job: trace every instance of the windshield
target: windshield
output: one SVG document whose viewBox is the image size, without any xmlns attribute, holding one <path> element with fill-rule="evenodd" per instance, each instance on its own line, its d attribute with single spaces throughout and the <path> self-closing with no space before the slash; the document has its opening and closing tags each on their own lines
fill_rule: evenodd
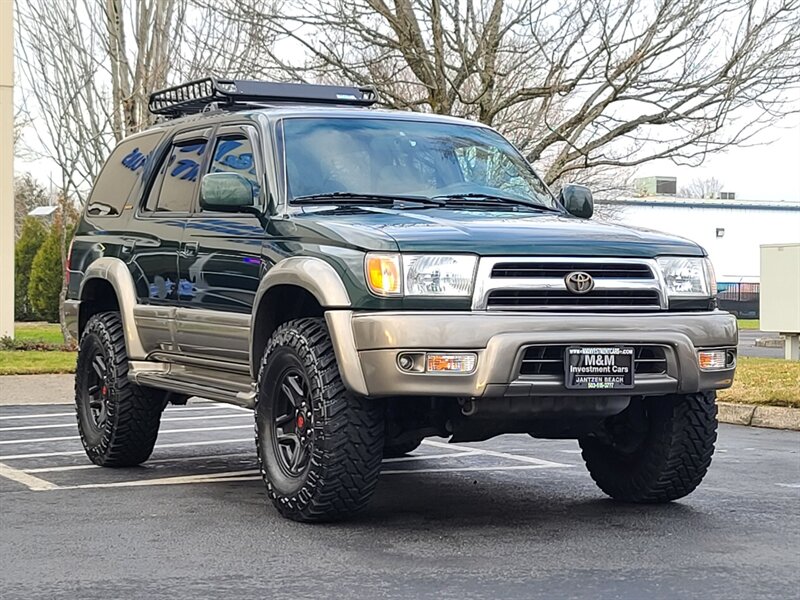
<svg viewBox="0 0 800 600">
<path fill-rule="evenodd" d="M 482 127 L 457 124 L 369 118 L 290 118 L 283 121 L 288 193 L 290 199 L 328 194 L 399 195 L 429 197 L 466 197 L 477 203 L 483 198 L 489 203 L 492 197 L 510 198 L 543 207 L 556 208 L 556 203 L 545 186 L 511 144 L 494 131 Z"/>
</svg>

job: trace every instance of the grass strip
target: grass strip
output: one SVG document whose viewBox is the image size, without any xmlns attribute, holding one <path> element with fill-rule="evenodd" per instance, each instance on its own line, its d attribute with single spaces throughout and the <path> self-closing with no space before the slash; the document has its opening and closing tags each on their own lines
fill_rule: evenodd
<svg viewBox="0 0 800 600">
<path fill-rule="evenodd" d="M 0 375 L 47 374 L 74 373 L 77 353 L 69 351 L 46 351 L 2 350 L 0 354 Z"/>
<path fill-rule="evenodd" d="M 729 389 L 718 392 L 718 401 L 730 402 L 759 405 L 782 406 L 800 408 L 800 362 L 773 358 L 763 358 L 739 356 L 737 368 L 733 386 Z"/>
</svg>

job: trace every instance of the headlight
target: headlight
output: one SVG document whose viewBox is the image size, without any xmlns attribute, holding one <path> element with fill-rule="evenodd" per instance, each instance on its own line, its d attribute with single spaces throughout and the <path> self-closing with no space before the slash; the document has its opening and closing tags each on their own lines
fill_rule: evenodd
<svg viewBox="0 0 800 600">
<path fill-rule="evenodd" d="M 371 253 L 366 256 L 365 263 L 366 279 L 372 293 L 383 296 L 427 296 L 464 297 L 471 296 L 477 257 L 468 255 L 408 255 Z"/>
<path fill-rule="evenodd" d="M 659 257 L 657 261 L 665 283 L 668 296 L 675 297 L 699 297 L 708 298 L 716 295 L 716 282 L 713 267 L 707 258 L 669 257 Z"/>
<path fill-rule="evenodd" d="M 405 295 L 410 296 L 471 296 L 476 261 L 476 257 L 467 255 L 403 255 L 403 265 L 405 286 Z"/>
</svg>

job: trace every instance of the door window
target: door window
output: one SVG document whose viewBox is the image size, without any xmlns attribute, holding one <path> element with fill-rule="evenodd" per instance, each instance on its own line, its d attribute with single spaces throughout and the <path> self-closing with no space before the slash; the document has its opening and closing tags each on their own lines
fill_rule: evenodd
<svg viewBox="0 0 800 600">
<path fill-rule="evenodd" d="M 200 171 L 207 145 L 207 140 L 200 139 L 174 143 L 171 148 L 161 167 L 158 178 L 151 191 L 145 208 L 149 211 L 162 212 L 189 212 L 197 189 Z"/>
<path fill-rule="evenodd" d="M 261 188 L 251 140 L 245 134 L 231 134 L 218 137 L 210 165 L 209 173 L 235 173 L 243 177 L 250 182 L 253 190 L 253 204 L 258 206 Z"/>
</svg>

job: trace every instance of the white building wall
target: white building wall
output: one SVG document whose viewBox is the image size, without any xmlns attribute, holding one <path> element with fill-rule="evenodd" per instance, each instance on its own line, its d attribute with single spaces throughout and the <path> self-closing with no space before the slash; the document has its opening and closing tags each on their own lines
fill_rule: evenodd
<svg viewBox="0 0 800 600">
<path fill-rule="evenodd" d="M 772 210 L 757 208 L 734 208 L 678 206 L 652 204 L 615 205 L 620 214 L 614 220 L 622 224 L 646 228 L 676 235 L 691 239 L 706 249 L 715 267 L 718 281 L 735 281 L 740 277 L 759 278 L 760 244 L 800 243 L 800 209 L 790 210 Z M 724 228 L 724 237 L 716 237 L 716 228 Z"/>
</svg>

